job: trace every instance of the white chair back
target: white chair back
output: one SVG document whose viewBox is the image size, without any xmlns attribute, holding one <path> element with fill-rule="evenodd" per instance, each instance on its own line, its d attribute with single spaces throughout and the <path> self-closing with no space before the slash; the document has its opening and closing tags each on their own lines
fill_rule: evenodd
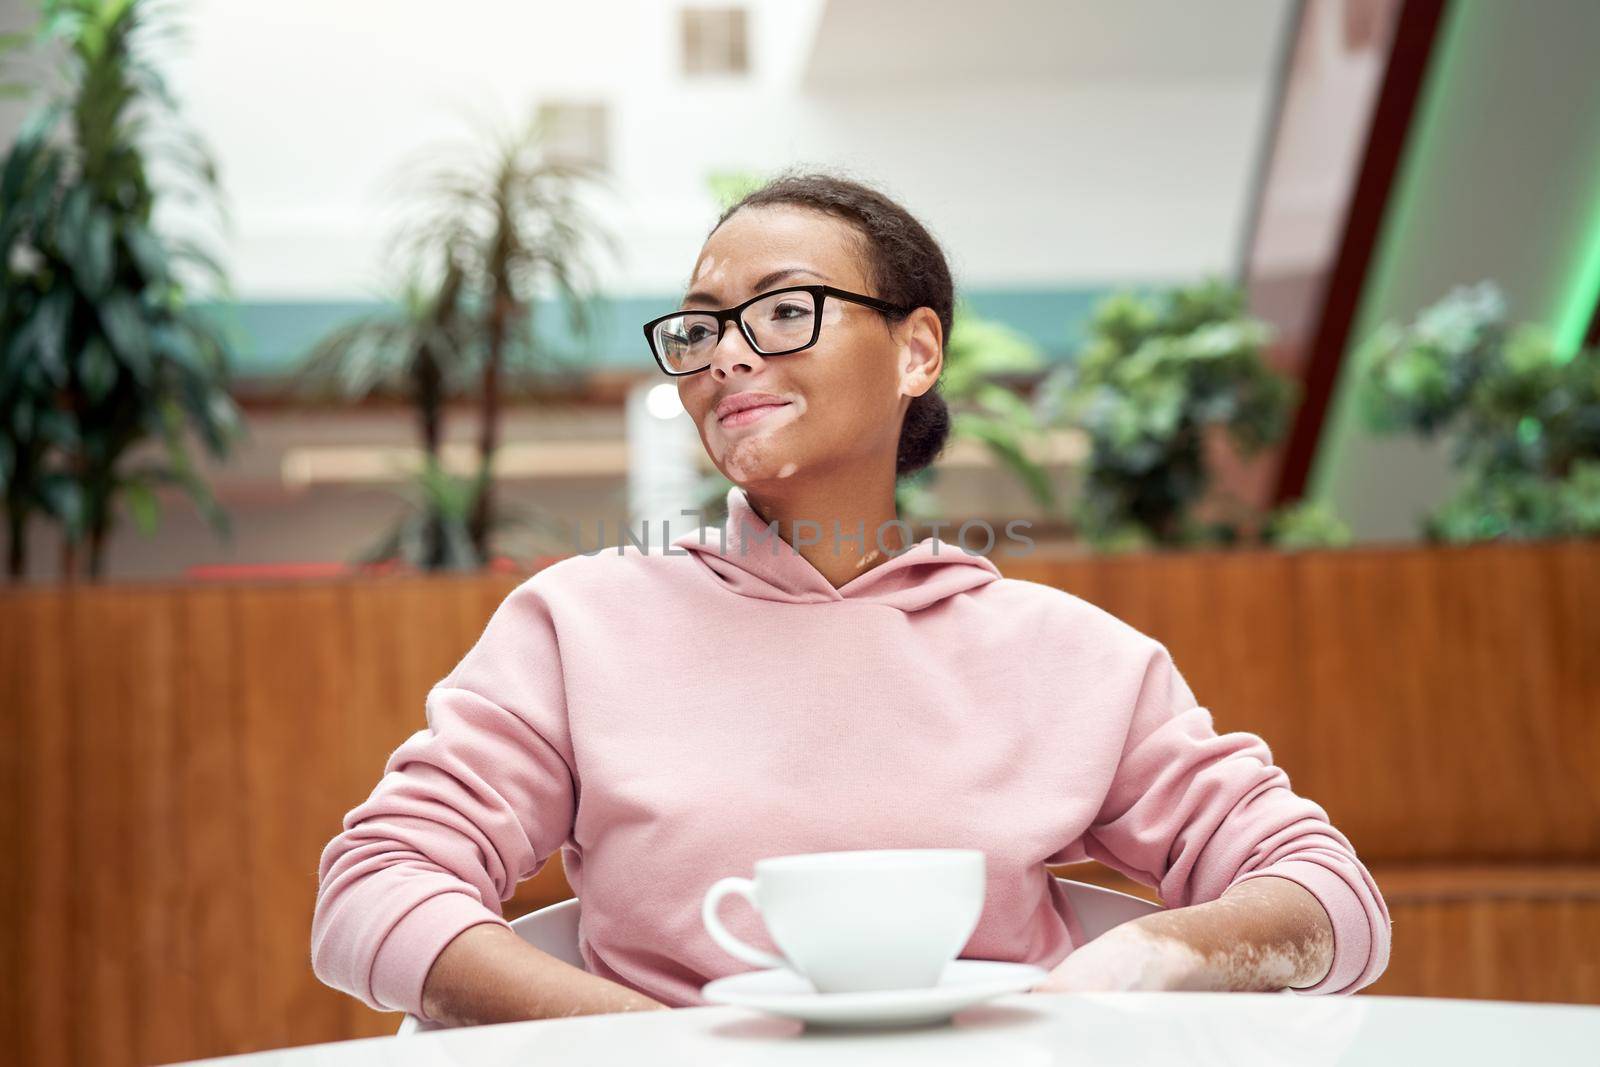
<svg viewBox="0 0 1600 1067">
<path fill-rule="evenodd" d="M 1113 927 L 1144 915 L 1163 910 L 1161 905 L 1123 892 L 1091 884 L 1057 877 L 1081 923 L 1086 940 L 1094 940 Z"/>
<path fill-rule="evenodd" d="M 1087 940 L 1092 940 L 1116 925 L 1162 909 L 1158 904 L 1115 890 L 1058 877 L 1081 923 Z M 511 921 L 510 926 L 524 941 L 580 969 L 585 969 L 585 964 L 578 947 L 579 899 L 572 898 L 537 910 Z M 407 1012 L 398 1031 L 401 1036 L 445 1028 L 439 1024 L 422 1021 Z"/>
<path fill-rule="evenodd" d="M 512 920 L 510 926 L 524 941 L 580 969 L 587 969 L 579 949 L 578 929 L 580 912 L 579 898 L 572 898 L 545 907 Z M 407 1012 L 398 1031 L 400 1036 L 446 1028 L 440 1024 L 421 1020 Z"/>
</svg>

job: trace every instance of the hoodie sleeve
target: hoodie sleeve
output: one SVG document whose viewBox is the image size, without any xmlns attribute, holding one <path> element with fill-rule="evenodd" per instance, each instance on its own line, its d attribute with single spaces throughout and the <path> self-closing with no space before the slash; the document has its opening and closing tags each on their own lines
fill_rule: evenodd
<svg viewBox="0 0 1600 1067">
<path fill-rule="evenodd" d="M 377 1010 L 404 1010 L 425 1019 L 421 1004 L 423 983 L 436 957 L 455 936 L 480 922 L 508 926 L 500 907 L 521 881 L 535 874 L 570 835 L 575 813 L 575 777 L 556 634 L 545 601 L 529 579 L 502 600 L 472 650 L 425 696 L 426 729 L 416 732 L 394 751 L 370 797 L 343 817 L 343 830 L 327 844 L 321 856 L 311 944 L 312 970 L 322 982 L 355 996 Z"/>
<path fill-rule="evenodd" d="M 1330 823 L 1323 807 L 1294 793 L 1263 739 L 1246 731 L 1216 735 L 1210 711 L 1200 706 L 1163 645 L 1152 642 L 1120 762 L 1102 807 L 1083 839 L 1087 855 L 1158 891 L 1166 907 L 1175 908 L 1211 901 L 1239 882 L 1268 874 L 1289 879 L 1303 886 L 1323 904 L 1334 930 L 1334 958 L 1326 977 L 1300 994 L 1349 994 L 1376 981 L 1388 964 L 1391 918 L 1377 886 L 1345 836 Z"/>
</svg>

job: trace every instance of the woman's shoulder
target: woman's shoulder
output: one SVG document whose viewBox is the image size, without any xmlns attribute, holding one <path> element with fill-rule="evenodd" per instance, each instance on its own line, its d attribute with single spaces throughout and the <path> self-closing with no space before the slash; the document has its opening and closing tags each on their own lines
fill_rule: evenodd
<svg viewBox="0 0 1600 1067">
<path fill-rule="evenodd" d="M 609 546 L 586 553 L 578 552 L 549 562 L 525 578 L 512 592 L 516 594 L 557 595 L 574 592 L 591 595 L 611 590 L 626 592 L 638 589 L 641 582 L 650 582 L 678 575 L 689 561 L 687 552 L 665 552 L 653 545 L 647 552 L 632 544 Z"/>
<path fill-rule="evenodd" d="M 1128 622 L 1084 597 L 1064 588 L 1026 579 L 1004 576 L 983 587 L 984 597 L 1001 612 L 1031 625 L 1048 626 L 1051 632 L 1066 632 L 1095 641 L 1142 647 L 1155 646 L 1158 642 Z"/>
</svg>

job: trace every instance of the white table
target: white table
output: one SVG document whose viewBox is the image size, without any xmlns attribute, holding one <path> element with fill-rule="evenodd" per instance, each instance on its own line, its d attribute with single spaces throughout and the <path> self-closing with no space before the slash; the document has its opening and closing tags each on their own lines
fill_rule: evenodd
<svg viewBox="0 0 1600 1067">
<path fill-rule="evenodd" d="M 1008 995 L 962 1010 L 947 1023 L 930 1027 L 879 1032 L 812 1031 L 797 1022 L 741 1007 L 715 1006 L 510 1023 L 313 1045 L 200 1061 L 230 1067 L 288 1067 L 441 1064 L 483 1067 L 572 1064 L 729 1065 L 869 1065 L 1015 1067 L 1056 1064 L 1315 1065 L 1483 1065 L 1593 1063 L 1600 1050 L 1600 1007 L 1385 996 L 1299 997 L 1227 992 L 1024 993 Z"/>
</svg>

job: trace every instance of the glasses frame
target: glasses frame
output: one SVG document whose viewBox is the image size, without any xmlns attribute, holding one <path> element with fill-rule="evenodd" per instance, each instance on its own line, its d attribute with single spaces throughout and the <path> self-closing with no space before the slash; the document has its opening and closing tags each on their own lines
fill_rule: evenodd
<svg viewBox="0 0 1600 1067">
<path fill-rule="evenodd" d="M 682 377 L 709 370 L 712 363 L 689 371 L 675 371 L 669 368 L 655 346 L 654 329 L 662 322 L 687 314 L 707 315 L 716 318 L 718 331 L 713 351 L 723 338 L 727 322 L 734 321 L 752 350 L 763 357 L 792 354 L 813 347 L 819 339 L 826 299 L 830 297 L 862 305 L 887 314 L 904 315 L 914 310 L 889 303 L 867 295 L 856 293 L 826 284 L 805 284 L 784 287 L 760 293 L 734 307 L 718 310 L 694 308 L 682 308 L 650 320 L 643 325 L 643 331 L 652 355 L 660 369 L 669 376 Z M 817 304 L 812 336 L 805 344 L 782 352 L 762 352 L 742 318 L 744 311 L 755 303 L 783 293 L 800 291 L 811 293 Z"/>
</svg>

